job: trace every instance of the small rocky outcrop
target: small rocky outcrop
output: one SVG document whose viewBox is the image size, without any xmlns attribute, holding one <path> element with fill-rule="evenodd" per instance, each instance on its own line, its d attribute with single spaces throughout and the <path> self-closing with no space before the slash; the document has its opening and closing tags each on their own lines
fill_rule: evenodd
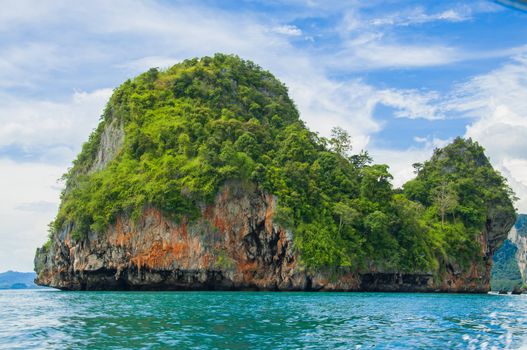
<svg viewBox="0 0 527 350">
<path fill-rule="evenodd" d="M 511 294 L 515 295 L 519 295 L 523 293 L 524 292 L 523 288 L 519 287 L 521 286 L 516 285 L 516 287 L 515 285 L 511 293 Z"/>
</svg>

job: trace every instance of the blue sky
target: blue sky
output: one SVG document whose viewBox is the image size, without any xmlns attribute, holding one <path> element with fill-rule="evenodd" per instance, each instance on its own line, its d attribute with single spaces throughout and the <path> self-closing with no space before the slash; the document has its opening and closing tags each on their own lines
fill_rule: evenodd
<svg viewBox="0 0 527 350">
<path fill-rule="evenodd" d="M 435 147 L 443 146 L 456 136 L 472 137 L 484 146 L 493 163 L 508 179 L 520 199 L 517 204 L 520 211 L 527 212 L 527 14 L 491 1 L 266 1 L 93 1 L 87 2 L 6 0 L 0 13 L 0 187 L 0 271 L 10 269 L 31 270 L 34 249 L 46 240 L 46 227 L 56 213 L 61 186 L 56 180 L 64 173 L 97 122 L 104 106 L 113 89 L 125 80 L 151 67 L 167 67 L 183 59 L 220 52 L 237 54 L 271 71 L 288 86 L 304 120 L 311 129 L 327 135 L 332 126 L 341 125 L 353 135 L 355 150 L 368 149 L 376 161 L 389 164 L 397 187 L 413 176 L 411 164 L 428 158 Z"/>
</svg>

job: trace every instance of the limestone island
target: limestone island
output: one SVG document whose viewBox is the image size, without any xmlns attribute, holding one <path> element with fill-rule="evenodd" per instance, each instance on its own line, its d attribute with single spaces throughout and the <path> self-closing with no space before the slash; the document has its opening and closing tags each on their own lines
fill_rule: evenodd
<svg viewBox="0 0 527 350">
<path fill-rule="evenodd" d="M 493 253 L 500 247 L 516 220 L 512 191 L 503 177 L 494 170 L 479 143 L 461 137 L 434 153 L 429 161 L 414 164 L 416 177 L 399 188 L 393 188 L 388 166 L 374 163 L 366 151 L 352 152 L 350 136 L 341 128 L 335 127 L 329 139 L 307 129 L 284 85 L 271 74 L 255 64 L 231 55 L 217 54 L 212 57 L 186 60 L 163 71 L 153 68 L 116 88 L 97 126 L 64 177 L 65 184 L 58 213 L 50 226 L 49 241 L 37 250 L 35 258 L 36 284 L 67 290 L 225 290 L 457 292 L 483 293 L 488 292 Z"/>
</svg>

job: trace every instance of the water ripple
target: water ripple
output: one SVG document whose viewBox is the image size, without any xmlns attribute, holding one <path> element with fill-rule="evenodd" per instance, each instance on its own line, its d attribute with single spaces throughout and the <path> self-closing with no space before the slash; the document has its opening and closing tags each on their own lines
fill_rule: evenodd
<svg viewBox="0 0 527 350">
<path fill-rule="evenodd" d="M 322 349 L 516 349 L 521 348 L 527 338 L 527 296 L 352 293 L 284 293 L 200 292 L 85 292 L 71 293 L 52 291 L 0 291 L 0 349 L 127 349 L 131 348 L 156 349 L 176 348 L 211 349 Z"/>
</svg>

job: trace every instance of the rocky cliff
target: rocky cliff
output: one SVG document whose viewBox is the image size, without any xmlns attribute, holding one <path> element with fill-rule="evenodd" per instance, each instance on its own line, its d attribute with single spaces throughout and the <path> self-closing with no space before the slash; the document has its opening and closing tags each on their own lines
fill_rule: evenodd
<svg viewBox="0 0 527 350">
<path fill-rule="evenodd" d="M 55 237 L 49 247 L 38 249 L 35 259 L 35 267 L 38 274 L 36 284 L 67 290 L 201 290 L 362 291 L 439 292 L 466 292 L 483 293 L 489 290 L 491 255 L 495 247 L 487 243 L 498 241 L 508 229 L 510 222 L 490 222 L 486 231 L 482 232 L 479 238 L 482 244 L 481 261 L 475 261 L 467 271 L 451 263 L 445 263 L 446 272 L 440 275 L 429 273 L 408 273 L 393 271 L 381 271 L 374 267 L 367 271 L 353 271 L 349 269 L 321 269 L 314 271 L 302 267 L 294 247 L 292 233 L 273 223 L 277 198 L 259 190 L 253 184 L 231 183 L 224 186 L 212 205 L 202 205 L 200 219 L 192 222 L 184 220 L 178 223 L 166 218 L 157 208 L 146 208 L 138 221 L 122 216 L 103 234 L 91 234 L 86 239 L 79 241 L 71 237 L 71 227 L 66 227 Z"/>
<path fill-rule="evenodd" d="M 35 263 L 38 284 L 69 290 L 271 290 L 488 292 L 493 253 L 502 243 L 514 222 L 515 216 L 506 182 L 492 168 L 481 147 L 471 140 L 456 139 L 452 144 L 435 152 L 431 160 L 420 165 L 417 177 L 398 190 L 393 190 L 387 165 L 373 165 L 367 153 L 351 154 L 349 134 L 337 127 L 330 139 L 322 138 L 305 127 L 285 87 L 269 73 L 235 56 L 218 55 L 185 61 L 163 72 L 152 69 L 116 89 L 98 126 L 65 176 L 66 185 L 57 217 L 51 225 L 50 240 L 36 252 Z"/>
<path fill-rule="evenodd" d="M 494 260 L 494 264 L 492 270 L 492 279 L 491 283 L 494 290 L 507 290 L 511 291 L 515 288 L 520 288 L 526 285 L 527 253 L 527 215 L 523 214 L 519 214 L 516 223 L 511 229 L 505 242 L 495 255 Z"/>
<path fill-rule="evenodd" d="M 83 241 L 75 243 L 67 226 L 55 239 L 49 250 L 38 250 L 35 262 L 38 283 L 65 289 L 83 290 L 106 289 L 303 289 L 308 287 L 297 266 L 293 252 L 291 234 L 273 224 L 272 219 L 276 201 L 275 197 L 263 193 L 250 184 L 232 183 L 224 186 L 212 204 L 201 206 L 201 218 L 190 223 L 185 219 L 178 223 L 166 218 L 160 211 L 154 208 L 146 208 L 137 222 L 122 216 L 102 235 L 93 234 Z"/>
<path fill-rule="evenodd" d="M 517 247 L 517 251 L 515 256 L 522 279 L 524 285 L 527 285 L 527 215 L 523 214 L 520 214 L 517 221 L 515 225 L 511 230 L 509 234 L 508 239 Z"/>
</svg>

